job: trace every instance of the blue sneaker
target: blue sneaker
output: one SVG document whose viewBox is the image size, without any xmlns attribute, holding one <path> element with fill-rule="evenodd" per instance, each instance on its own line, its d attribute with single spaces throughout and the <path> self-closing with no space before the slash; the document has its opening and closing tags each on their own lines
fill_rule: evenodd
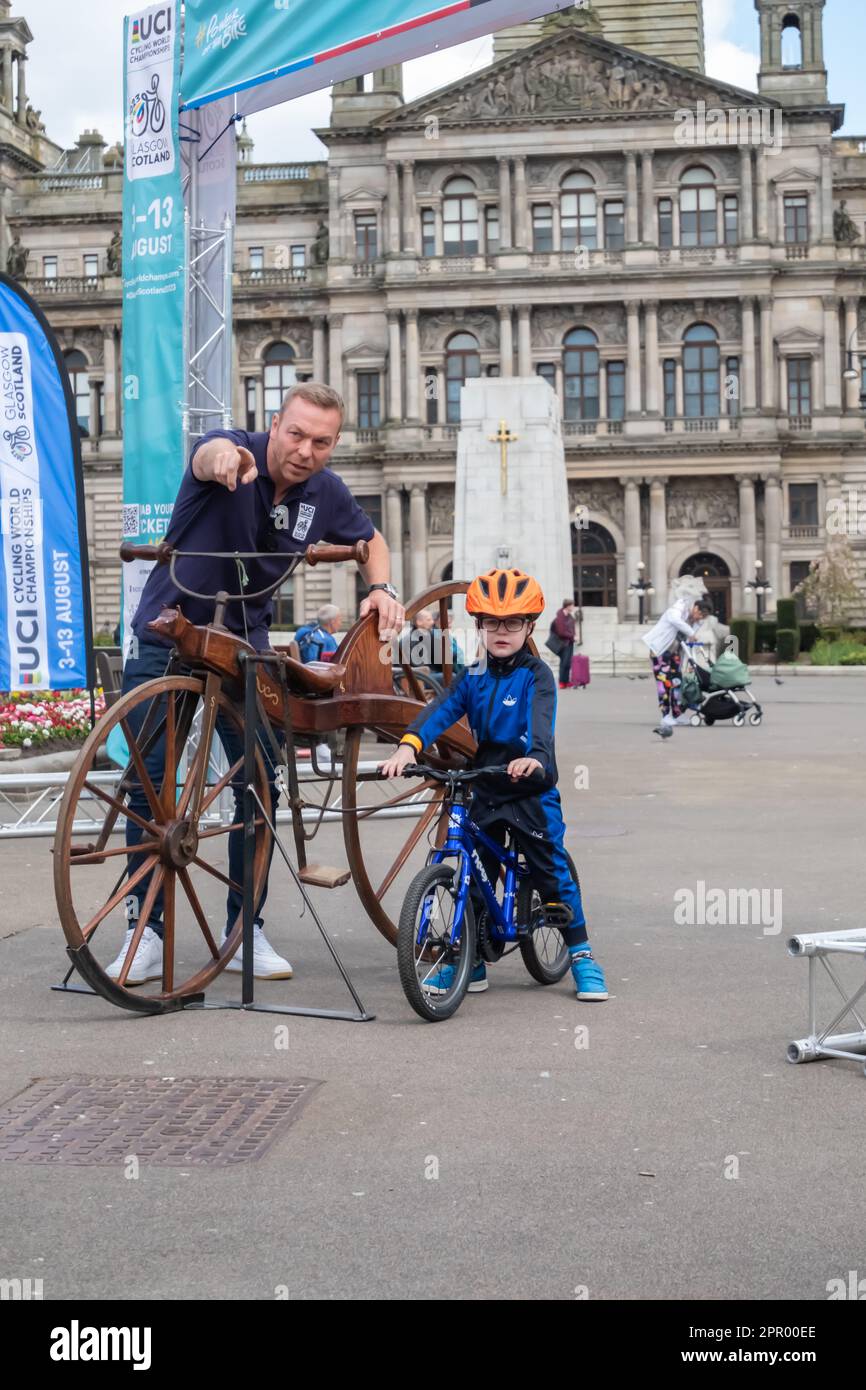
<svg viewBox="0 0 866 1390">
<path fill-rule="evenodd" d="M 427 980 L 422 986 L 425 992 L 432 994 L 445 994 L 451 987 L 454 979 L 455 967 L 451 965 L 444 965 Z M 477 993 L 486 991 L 488 987 L 485 962 L 478 962 L 471 975 L 467 993 Z"/>
<path fill-rule="evenodd" d="M 592 956 L 591 952 L 588 948 L 583 953 L 571 956 L 571 969 L 577 992 L 577 999 L 581 1001 L 603 1001 L 609 998 L 603 971 Z"/>
</svg>

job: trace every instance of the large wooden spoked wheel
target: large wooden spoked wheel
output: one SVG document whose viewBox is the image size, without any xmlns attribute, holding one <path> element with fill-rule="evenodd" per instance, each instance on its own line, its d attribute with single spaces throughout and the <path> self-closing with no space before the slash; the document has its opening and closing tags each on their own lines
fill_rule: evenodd
<svg viewBox="0 0 866 1390">
<path fill-rule="evenodd" d="M 385 781 L 365 765 L 387 759 L 402 736 L 404 729 L 355 725 L 347 729 L 342 774 L 342 802 L 344 839 L 355 888 L 368 915 L 385 938 L 396 947 L 398 919 L 409 883 L 426 861 L 430 850 L 441 846 L 447 833 L 447 817 L 443 817 L 443 789 L 441 784 L 415 779 Z M 407 605 L 406 616 L 409 621 L 423 608 L 435 608 L 441 632 L 446 633 L 450 596 L 467 592 L 466 582 L 453 582 L 432 587 Z M 434 691 L 424 684 L 408 662 L 402 664 L 406 692 L 413 698 L 426 702 L 436 697 Z M 424 759 L 436 763 L 465 766 L 468 760 L 442 739 Z M 443 682 L 449 686 L 453 677 L 450 643 L 443 643 Z"/>
<path fill-rule="evenodd" d="M 240 943 L 243 917 L 239 913 L 225 942 L 226 890 L 242 888 L 229 874 L 229 833 L 239 828 L 233 789 L 243 787 L 243 759 L 228 764 L 216 726 L 218 718 L 242 736 L 241 711 L 221 692 L 219 676 L 169 676 L 138 686 L 113 705 L 93 728 L 69 776 L 59 812 L 54 851 L 54 882 L 58 912 L 72 958 L 89 985 L 112 1002 L 139 1012 L 161 1012 L 204 990 L 229 961 Z M 134 987 L 128 978 L 144 929 L 155 913 L 163 922 L 162 967 L 156 978 Z M 262 816 L 256 818 L 254 894 L 258 904 L 266 877 L 272 837 Z M 105 772 L 113 768 L 104 751 L 113 734 L 111 752 L 122 734 L 130 758 L 117 786 L 106 783 Z M 271 801 L 263 757 L 256 751 L 255 789 L 270 817 Z M 105 970 L 117 958 L 130 925 L 134 929 L 116 979 Z M 161 772 L 152 775 L 147 768 L 148 755 Z M 141 836 L 137 845 L 128 844 L 129 834 Z"/>
</svg>

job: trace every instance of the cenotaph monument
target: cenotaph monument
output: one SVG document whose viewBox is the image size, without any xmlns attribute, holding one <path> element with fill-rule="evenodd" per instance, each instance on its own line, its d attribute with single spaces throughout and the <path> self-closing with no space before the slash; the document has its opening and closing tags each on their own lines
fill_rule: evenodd
<svg viewBox="0 0 866 1390">
<path fill-rule="evenodd" d="M 540 376 L 501 378 L 480 377 L 468 380 L 461 391 L 461 424 L 458 437 L 455 495 L 453 579 L 466 580 L 494 567 L 513 567 L 532 574 L 540 583 L 547 603 L 534 637 L 540 652 L 549 655 L 543 645 L 549 626 L 564 598 L 573 594 L 573 580 L 568 489 L 557 396 Z M 454 599 L 454 622 L 457 629 L 466 625 L 462 596 Z"/>
</svg>

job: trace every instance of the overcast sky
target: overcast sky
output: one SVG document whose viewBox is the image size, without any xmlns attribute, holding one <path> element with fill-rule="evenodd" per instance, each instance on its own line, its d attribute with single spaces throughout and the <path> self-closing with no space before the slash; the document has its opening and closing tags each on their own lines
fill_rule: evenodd
<svg viewBox="0 0 866 1390">
<path fill-rule="evenodd" d="M 72 146 L 83 129 L 97 127 L 110 144 L 121 138 L 122 16 L 135 8 L 131 0 L 15 0 L 12 13 L 25 15 L 35 38 L 29 48 L 28 93 L 34 107 L 41 109 L 49 137 L 65 147 Z M 863 0 L 828 0 L 825 16 L 825 54 L 830 76 L 830 98 L 847 103 L 846 132 L 866 135 L 866 96 L 859 67 L 866 42 L 866 5 Z M 757 70 L 758 26 L 753 0 L 704 0 L 708 74 L 754 91 Z M 286 161 L 324 157 L 325 152 L 311 128 L 328 125 L 330 93 L 324 90 L 249 118 L 248 128 L 255 141 L 254 158 L 258 161 Z M 493 56 L 490 36 L 404 65 L 404 95 L 411 100 L 485 66 Z"/>
</svg>

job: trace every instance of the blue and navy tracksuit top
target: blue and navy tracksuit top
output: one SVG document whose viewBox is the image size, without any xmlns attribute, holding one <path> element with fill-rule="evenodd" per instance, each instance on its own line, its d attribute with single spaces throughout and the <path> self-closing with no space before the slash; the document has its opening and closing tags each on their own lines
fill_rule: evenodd
<svg viewBox="0 0 866 1390">
<path fill-rule="evenodd" d="M 544 771 L 540 792 L 538 775 L 527 781 L 515 782 L 504 774 L 477 783 L 472 802 L 472 817 L 482 827 L 505 821 L 517 830 L 524 851 L 537 847 L 538 855 L 527 853 L 527 860 L 538 859 L 548 891 L 572 906 L 576 923 L 584 922 L 579 891 L 575 890 L 563 845 L 565 829 L 558 790 L 554 739 L 557 692 L 554 677 L 546 663 L 524 647 L 505 661 L 488 655 L 486 663 L 467 668 L 438 699 L 425 708 L 411 724 L 403 737 L 419 754 L 465 715 L 477 744 L 474 767 L 501 765 L 522 757 L 536 758 Z"/>
</svg>

